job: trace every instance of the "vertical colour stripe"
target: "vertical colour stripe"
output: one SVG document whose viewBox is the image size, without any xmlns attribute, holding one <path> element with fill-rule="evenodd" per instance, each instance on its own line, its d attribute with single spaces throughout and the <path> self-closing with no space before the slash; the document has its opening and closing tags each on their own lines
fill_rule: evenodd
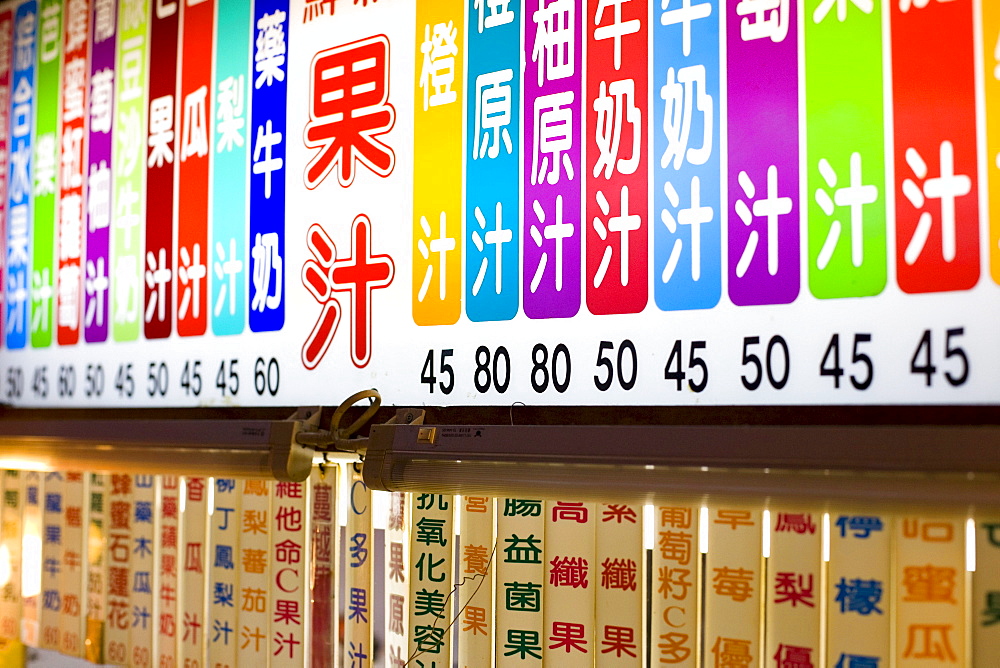
<svg viewBox="0 0 1000 668">
<path fill-rule="evenodd" d="M 35 77 L 37 5 L 36 0 L 29 0 L 16 7 L 15 20 L 11 122 L 11 140 L 9 165 L 7 239 L 5 336 L 7 347 L 13 349 L 24 348 L 27 342 L 29 291 L 29 237 L 31 226 L 32 148 L 35 96 Z"/>
<path fill-rule="evenodd" d="M 460 316 L 462 293 L 462 136 L 463 64 L 465 57 L 464 3 L 460 0 L 422 0 L 417 2 L 414 107 L 413 318 L 418 325 L 454 324 Z"/>
<path fill-rule="evenodd" d="M 175 276 L 177 331 L 182 336 L 201 336 L 207 330 L 210 256 L 209 235 L 209 179 L 211 124 L 214 117 L 211 92 L 214 49 L 213 44 L 215 12 L 215 0 L 186 0 L 183 22 L 183 45 L 180 88 L 178 103 L 180 110 L 178 153 L 177 269 Z"/>
<path fill-rule="evenodd" d="M 254 64 L 251 114 L 250 223 L 249 227 L 250 261 L 250 305 L 249 324 L 252 331 L 277 331 L 283 327 L 285 314 L 285 244 L 286 148 L 288 139 L 286 126 L 287 72 L 287 45 L 289 37 L 289 0 L 260 0 L 254 3 Z"/>
<path fill-rule="evenodd" d="M 61 128 L 59 171 L 57 305 L 56 310 L 57 340 L 60 345 L 72 345 L 78 342 L 81 328 L 83 277 L 83 259 L 85 237 L 85 208 L 83 192 L 87 161 L 86 124 L 88 109 L 87 105 L 90 76 L 88 54 L 91 5 L 89 0 L 67 0 L 64 23 L 61 118 Z"/>
<path fill-rule="evenodd" d="M 468 53 L 466 131 L 465 237 L 464 242 L 466 315 L 473 321 L 511 320 L 517 313 L 519 305 L 521 228 L 519 220 L 521 121 L 521 33 L 523 18 L 521 3 L 492 3 L 470 0 L 467 4 L 467 34 Z"/>
<path fill-rule="evenodd" d="M 59 121 L 60 113 L 59 95 L 62 60 L 62 0 L 41 0 L 38 37 L 36 103 L 33 182 L 34 208 L 32 219 L 32 245 L 30 290 L 31 296 L 30 330 L 32 347 L 43 348 L 51 345 L 53 326 L 53 307 L 56 300 L 55 286 L 56 220 Z"/>
<path fill-rule="evenodd" d="M 736 305 L 781 304 L 793 302 L 799 292 L 800 280 L 798 93 L 798 3 L 793 0 L 779 0 L 772 11 L 742 0 L 726 0 L 728 102 L 728 265 L 730 298 Z M 761 72 L 767 73 L 766 83 L 761 80 Z"/>
<path fill-rule="evenodd" d="M 156 0 L 151 10 L 150 25 L 148 127 L 145 156 L 146 184 L 145 252 L 142 264 L 144 277 L 144 336 L 148 339 L 167 338 L 172 331 L 173 275 L 175 265 L 173 244 L 174 240 L 175 167 L 177 148 L 177 83 L 180 15 L 183 11 L 182 0 Z"/>
<path fill-rule="evenodd" d="M 216 27 L 215 77 L 212 92 L 214 115 L 208 118 L 214 130 L 209 149 L 215 152 L 212 172 L 211 249 L 205 254 L 210 266 L 209 283 L 212 287 L 209 305 L 212 317 L 212 330 L 215 335 L 239 334 L 243 331 L 247 318 L 246 289 L 249 265 L 247 255 L 247 180 L 249 139 L 247 129 L 250 98 L 248 84 L 252 81 L 249 69 L 251 4 L 242 0 L 218 0 L 218 19 Z"/>
<path fill-rule="evenodd" d="M 84 282 L 84 339 L 89 343 L 107 341 L 110 318 L 111 271 L 110 238 L 112 220 L 116 220 L 112 196 L 115 179 L 112 156 L 114 146 L 115 90 L 117 2 L 94 2 L 91 32 L 91 54 L 87 119 L 89 138 L 85 176 L 86 186 L 86 228 Z"/>
<path fill-rule="evenodd" d="M 648 1 L 640 0 L 617 4 L 596 0 L 587 0 L 585 19 L 587 50 L 586 108 L 587 128 L 585 139 L 587 149 L 585 214 L 583 221 L 586 232 L 586 292 L 588 309 L 596 314 L 637 313 L 645 308 L 648 296 L 648 245 L 649 241 L 648 168 L 649 87 L 648 82 Z"/>
<path fill-rule="evenodd" d="M 143 308 L 142 267 L 145 157 L 146 119 L 146 83 L 149 15 L 148 0 L 120 0 L 117 39 L 118 61 L 114 76 L 117 82 L 114 116 L 115 149 L 113 163 L 114 196 L 112 201 L 114 221 L 112 286 L 113 292 L 113 336 L 116 341 L 132 341 L 138 339 Z M 95 186 L 91 182 L 91 198 Z"/>
<path fill-rule="evenodd" d="M 581 0 L 527 0 L 525 12 L 524 128 L 523 293 L 524 313 L 531 318 L 573 317 L 580 308 L 581 252 L 581 212 L 582 167 L 583 48 L 582 28 L 585 18 Z"/>
</svg>

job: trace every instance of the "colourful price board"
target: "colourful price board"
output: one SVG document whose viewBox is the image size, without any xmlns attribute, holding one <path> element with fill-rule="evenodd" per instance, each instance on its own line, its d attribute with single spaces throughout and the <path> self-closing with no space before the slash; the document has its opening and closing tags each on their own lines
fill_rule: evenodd
<svg viewBox="0 0 1000 668">
<path fill-rule="evenodd" d="M 390 404 L 736 405 L 753 404 L 996 404 L 1000 374 L 999 158 L 1000 14 L 988 0 L 857 1 L 637 0 L 419 1 L 267 0 L 250 8 L 241 2 L 28 0 L 0 16 L 0 121 L 11 129 L 0 145 L 4 250 L 0 401 L 27 406 L 108 407 L 332 404 L 373 385 Z"/>
</svg>

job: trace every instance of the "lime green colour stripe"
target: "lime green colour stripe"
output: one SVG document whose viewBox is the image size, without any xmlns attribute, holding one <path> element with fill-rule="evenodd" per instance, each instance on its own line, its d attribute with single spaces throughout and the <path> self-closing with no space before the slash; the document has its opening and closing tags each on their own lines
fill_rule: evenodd
<svg viewBox="0 0 1000 668">
<path fill-rule="evenodd" d="M 147 69 L 149 4 L 147 0 L 121 0 L 119 5 L 117 41 L 115 119 L 112 179 L 113 183 L 112 266 L 111 322 L 113 339 L 119 342 L 136 340 L 139 336 L 143 315 L 142 309 L 143 293 L 141 278 L 143 265 L 143 217 L 147 89 Z"/>
<path fill-rule="evenodd" d="M 32 347 L 45 348 L 51 345 L 55 328 L 54 315 L 57 298 L 56 215 L 59 134 L 60 87 L 62 52 L 62 0 L 41 0 L 38 22 L 36 132 L 33 181 L 34 209 L 32 234 L 30 339 Z"/>
<path fill-rule="evenodd" d="M 846 0 L 807 0 L 805 16 L 805 52 L 808 272 L 810 292 L 818 298 L 864 297 L 879 294 L 885 286 L 887 270 L 885 159 L 884 136 L 882 11 L 880 2 L 869 3 Z"/>
</svg>

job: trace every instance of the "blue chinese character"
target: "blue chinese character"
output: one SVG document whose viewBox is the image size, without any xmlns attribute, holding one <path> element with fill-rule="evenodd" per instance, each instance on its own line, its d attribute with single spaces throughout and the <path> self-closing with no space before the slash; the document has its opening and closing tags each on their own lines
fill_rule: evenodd
<svg viewBox="0 0 1000 668">
<path fill-rule="evenodd" d="M 226 545 L 215 545 L 215 556 L 214 567 L 231 570 L 235 567 L 232 559 L 233 551 L 232 546 Z"/>
<path fill-rule="evenodd" d="M 875 657 L 851 654 L 842 653 L 835 667 L 836 668 L 879 668 L 879 659 Z"/>
<path fill-rule="evenodd" d="M 840 603 L 841 613 L 852 611 L 866 616 L 874 612 L 880 614 L 884 612 L 876 606 L 881 600 L 884 585 L 878 580 L 853 579 L 849 581 L 841 577 L 840 582 L 836 584 L 838 591 L 836 602 Z"/>
<path fill-rule="evenodd" d="M 220 582 L 214 582 L 213 605 L 219 605 L 223 607 L 234 607 L 234 585 L 230 583 Z"/>
<path fill-rule="evenodd" d="M 138 554 L 140 558 L 144 556 L 152 556 L 151 540 L 148 537 L 140 536 L 135 538 L 136 547 L 132 550 L 134 554 Z"/>
<path fill-rule="evenodd" d="M 361 566 L 366 562 L 369 550 L 365 547 L 367 539 L 367 534 L 361 533 L 357 533 L 351 537 L 352 544 L 349 548 L 352 568 L 356 568 Z"/>
<path fill-rule="evenodd" d="M 152 506 L 150 502 L 142 501 L 137 501 L 135 504 L 135 521 L 142 523 L 152 523 Z"/>
<path fill-rule="evenodd" d="M 45 512 L 50 513 L 60 513 L 62 509 L 61 503 L 62 499 L 61 494 L 56 494 L 48 493 L 45 497 Z"/>
<path fill-rule="evenodd" d="M 871 533 L 875 531 L 883 531 L 883 525 L 881 519 L 876 516 L 839 516 L 835 524 L 840 528 L 841 537 L 846 537 L 848 531 L 851 531 L 854 537 L 862 539 L 868 538 Z"/>
</svg>

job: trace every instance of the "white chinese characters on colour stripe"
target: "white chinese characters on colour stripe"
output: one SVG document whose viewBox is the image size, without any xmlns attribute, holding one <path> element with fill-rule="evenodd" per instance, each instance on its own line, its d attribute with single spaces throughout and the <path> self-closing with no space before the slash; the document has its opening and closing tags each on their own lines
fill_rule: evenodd
<svg viewBox="0 0 1000 668">
<path fill-rule="evenodd" d="M 452 20 L 445 24 L 440 22 L 432 27 L 428 23 L 424 28 L 424 40 L 420 47 L 423 58 L 419 84 L 423 92 L 423 111 L 432 106 L 439 106 L 452 103 L 457 100 L 457 92 L 451 89 L 455 78 L 455 58 L 458 54 L 457 39 L 458 31 Z"/>
<path fill-rule="evenodd" d="M 614 66 L 617 71 L 621 66 L 622 40 L 625 35 L 638 33 L 641 28 L 641 23 L 639 19 L 632 19 L 622 22 L 622 4 L 632 0 L 599 0 L 594 22 L 596 27 L 593 34 L 595 40 L 614 39 Z M 605 9 L 612 7 L 612 22 L 608 25 L 602 25 Z"/>
<path fill-rule="evenodd" d="M 878 198 L 878 188 L 873 185 L 864 185 L 862 181 L 862 156 L 856 151 L 850 156 L 850 170 L 849 183 L 835 190 L 832 198 L 825 188 L 818 188 L 815 192 L 815 200 L 826 215 L 832 217 L 835 212 L 835 206 L 848 207 L 850 211 L 851 260 L 854 267 L 860 267 L 863 262 L 864 237 L 863 232 L 863 205 L 875 203 Z M 842 233 L 842 223 L 838 220 L 833 220 L 817 259 L 817 269 L 822 270 L 827 267 L 838 244 Z M 818 164 L 819 172 L 828 187 L 832 189 L 838 185 L 838 176 L 828 161 L 823 157 Z"/>
<path fill-rule="evenodd" d="M 148 143 L 150 150 L 147 163 L 148 167 L 162 167 L 164 162 L 172 164 L 174 156 L 171 144 L 174 138 L 173 124 L 174 116 L 174 102 L 172 94 L 151 100 L 149 111 L 149 132 Z"/>
<path fill-rule="evenodd" d="M 539 9 L 534 12 L 532 18 L 535 25 L 534 47 L 531 58 L 537 65 L 537 78 L 539 88 L 547 81 L 569 78 L 575 74 L 575 15 L 576 9 L 575 0 L 550 0 L 546 5 L 546 0 L 539 0 Z"/>
<path fill-rule="evenodd" d="M 431 258 L 431 254 L 437 254 L 437 264 L 439 264 L 438 279 L 438 296 L 441 301 L 446 299 L 446 277 L 447 253 L 457 248 L 456 238 L 447 236 L 447 221 L 446 212 L 441 211 L 439 215 L 439 233 L 437 237 L 433 237 L 432 228 L 426 217 L 421 216 L 420 227 L 423 233 L 423 237 L 417 241 L 418 250 L 422 257 L 428 264 L 418 294 L 418 301 L 423 302 L 427 295 L 433 275 L 435 262 Z"/>
<path fill-rule="evenodd" d="M 107 276 L 104 257 L 100 257 L 95 260 L 88 260 L 86 266 L 86 276 L 84 284 L 86 293 L 91 299 L 87 306 L 85 316 L 85 326 L 90 327 L 104 327 L 104 296 L 109 287 L 109 280 Z"/>
<path fill-rule="evenodd" d="M 488 267 L 489 259 L 485 254 L 485 248 L 487 244 L 494 246 L 494 261 L 496 265 L 495 278 L 495 294 L 500 295 L 502 288 L 503 245 L 513 240 L 512 230 L 503 228 L 502 211 L 502 202 L 496 202 L 495 211 L 494 229 L 487 231 L 488 222 L 482 210 L 477 206 L 474 212 L 476 221 L 480 229 L 474 229 L 472 233 L 473 242 L 480 253 L 484 253 L 472 290 L 473 296 L 479 295 Z"/>
<path fill-rule="evenodd" d="M 116 3 L 112 0 L 95 0 L 94 7 L 94 41 L 97 43 L 104 41 L 114 35 L 115 29 L 115 7 Z"/>
<path fill-rule="evenodd" d="M 284 67 L 285 63 L 286 48 L 284 26 L 286 15 L 284 11 L 279 10 L 263 15 L 256 23 L 257 33 L 255 44 L 255 70 L 257 74 L 255 81 L 255 89 L 260 89 L 263 85 L 271 86 L 275 81 L 282 82 L 285 77 Z"/>
<path fill-rule="evenodd" d="M 65 48 L 67 53 L 72 52 L 80 48 L 85 44 L 87 39 L 88 17 L 88 2 L 85 0 L 68 0 L 67 4 L 66 19 L 66 41 Z"/>
<path fill-rule="evenodd" d="M 206 110 L 207 86 L 203 85 L 185 96 L 182 126 L 180 158 L 183 163 L 191 156 L 204 157 L 208 152 L 208 128 L 206 116 Z"/>
<path fill-rule="evenodd" d="M 660 96 L 664 103 L 663 131 L 668 143 L 660 159 L 660 168 L 678 170 L 686 163 L 693 165 L 705 165 L 713 152 L 713 134 L 714 100 L 706 91 L 706 66 L 698 64 L 678 69 L 668 68 L 666 85 L 661 87 Z M 701 226 L 714 220 L 713 206 L 701 204 L 701 179 L 694 175 L 689 183 L 690 205 L 681 209 L 681 199 L 673 180 L 664 181 L 663 190 L 671 208 L 661 209 L 660 219 L 671 235 L 677 235 L 680 225 L 690 226 L 691 279 L 698 282 L 701 276 Z M 684 248 L 684 239 L 675 238 L 667 261 L 661 273 L 661 282 L 668 283 L 674 275 Z M 692 124 L 699 115 L 702 131 L 700 147 L 690 146 Z"/>
<path fill-rule="evenodd" d="M 216 259 L 213 265 L 215 277 L 220 286 L 219 293 L 214 306 L 213 314 L 217 317 L 222 314 L 223 308 L 228 300 L 228 315 L 233 316 L 236 312 L 236 300 L 237 278 L 243 271 L 243 261 L 236 257 L 236 239 L 231 237 L 228 241 L 228 256 L 223 242 L 217 241 L 215 246 L 216 254 Z"/>
<path fill-rule="evenodd" d="M 281 144 L 283 137 L 282 133 L 274 130 L 272 122 L 269 118 L 264 124 L 258 127 L 253 153 L 253 174 L 264 174 L 264 193 L 265 199 L 270 199 L 272 192 L 272 173 L 283 168 L 283 158 L 273 156 L 274 147 Z"/>
<path fill-rule="evenodd" d="M 702 206 L 701 201 L 701 186 L 699 176 L 693 176 L 690 185 L 690 204 L 688 208 L 680 209 L 680 198 L 671 181 L 664 182 L 664 192 L 673 209 L 678 209 L 676 217 L 668 208 L 661 210 L 660 218 L 672 236 L 678 233 L 678 225 L 690 225 L 691 253 L 691 279 L 697 282 L 701 276 L 701 225 L 711 222 L 714 218 L 714 209 L 710 206 Z M 668 283 L 673 276 L 683 250 L 683 239 L 675 238 L 668 260 L 661 274 L 661 282 Z"/>
<path fill-rule="evenodd" d="M 839 22 L 845 22 L 847 15 L 847 11 L 849 2 L 866 14 L 871 14 L 873 10 L 874 6 L 873 0 L 822 0 L 813 13 L 813 21 L 818 24 L 824 20 L 835 6 L 837 11 L 836 15 Z"/>
<path fill-rule="evenodd" d="M 767 218 L 767 271 L 772 276 L 776 275 L 779 269 L 778 238 L 778 228 L 779 216 L 790 213 L 792 209 L 792 201 L 790 197 L 779 197 L 778 192 L 778 167 L 771 164 L 767 170 L 766 194 L 762 199 L 756 199 L 756 187 L 746 171 L 739 172 L 738 180 L 744 196 L 752 202 L 752 209 L 742 198 L 736 201 L 735 210 L 742 222 L 748 227 L 752 225 L 754 216 Z M 746 246 L 737 264 L 736 274 L 740 279 L 746 274 L 755 255 L 759 242 L 759 233 L 755 228 L 749 234 Z"/>
<path fill-rule="evenodd" d="M 682 51 L 684 56 L 689 56 L 691 47 L 691 25 L 695 20 L 706 18 L 711 15 L 712 7 L 711 3 L 707 2 L 692 4 L 692 0 L 681 0 L 681 7 L 667 11 L 672 0 L 661 0 L 661 7 L 663 11 L 660 17 L 661 25 L 681 24 L 682 36 Z"/>
<path fill-rule="evenodd" d="M 736 8 L 737 15 L 743 17 L 740 22 L 740 34 L 743 41 L 770 38 L 774 43 L 782 42 L 788 34 L 789 24 L 789 0 L 741 0 Z"/>
<path fill-rule="evenodd" d="M 629 190 L 627 186 L 622 186 L 620 193 L 620 206 L 618 215 L 611 216 L 611 206 L 603 192 L 599 189 L 596 194 L 598 205 L 603 215 L 608 218 L 607 224 L 599 217 L 595 216 L 592 222 L 594 228 L 601 240 L 606 242 L 610 232 L 619 234 L 620 264 L 620 283 L 623 287 L 629 285 L 629 236 L 631 232 L 640 230 L 642 222 L 642 216 L 629 212 Z M 600 263 L 593 280 L 594 288 L 601 288 L 613 255 L 612 245 L 608 244 L 604 249 Z"/>
<path fill-rule="evenodd" d="M 207 267 L 202 261 L 202 248 L 200 243 L 195 243 L 190 249 L 183 245 L 179 250 L 179 266 L 177 271 L 183 290 L 178 308 L 178 319 L 187 318 L 189 307 L 191 312 L 191 317 L 196 319 L 200 317 L 200 313 L 202 282 L 207 276 Z"/>
<path fill-rule="evenodd" d="M 593 174 L 595 178 L 603 171 L 606 179 L 610 179 L 615 170 L 623 174 L 633 174 L 638 167 L 641 157 L 642 135 L 642 124 L 641 111 L 635 104 L 635 87 L 633 78 L 609 83 L 601 81 L 598 96 L 594 101 L 593 107 L 598 116 L 595 125 L 595 141 L 599 150 L 598 158 L 594 165 Z M 624 122 L 631 126 L 632 136 L 632 146 L 629 158 L 619 157 L 621 134 Z"/>
<path fill-rule="evenodd" d="M 540 231 L 539 225 L 533 224 L 529 231 L 531 237 L 536 246 L 540 249 L 544 243 L 543 239 L 555 240 L 555 291 L 561 291 L 563 286 L 563 240 L 573 236 L 575 227 L 572 223 L 563 222 L 563 200 L 562 195 L 557 195 L 555 206 L 555 218 L 551 223 L 546 223 L 546 213 L 537 199 L 533 203 L 533 211 L 544 232 Z M 532 293 L 536 292 L 544 275 L 548 260 L 548 253 L 543 251 L 529 287 Z"/>
<path fill-rule="evenodd" d="M 39 58 L 42 63 L 53 62 L 59 55 L 61 44 L 61 18 L 62 10 L 61 3 L 55 3 L 49 5 L 42 10 L 42 17 L 39 44 Z"/>
<path fill-rule="evenodd" d="M 81 270 L 79 264 L 60 266 L 58 273 L 58 294 L 59 292 L 57 315 L 58 327 L 77 329 L 79 324 L 78 288 L 81 276 Z"/>
<path fill-rule="evenodd" d="M 54 133 L 46 133 L 39 136 L 36 141 L 36 160 L 34 170 L 34 196 L 50 195 L 55 193 L 56 183 L 56 138 Z"/>
<path fill-rule="evenodd" d="M 81 187 L 83 182 L 82 176 L 82 153 L 83 127 L 77 127 L 65 126 L 62 141 L 60 185 L 62 189 L 73 189 Z"/>
<path fill-rule="evenodd" d="M 216 128 L 218 139 L 215 150 L 220 153 L 232 151 L 236 147 L 242 147 L 244 143 L 243 131 L 245 123 L 243 116 L 244 110 L 245 86 L 244 75 L 240 74 L 236 77 L 230 76 L 219 82 L 217 95 Z"/>
<path fill-rule="evenodd" d="M 138 319 L 139 305 L 138 259 L 133 255 L 120 256 L 115 259 L 115 280 L 114 284 L 115 296 L 115 310 L 114 319 L 117 324 L 129 324 L 134 322 Z"/>
<path fill-rule="evenodd" d="M 107 228 L 110 223 L 111 215 L 110 170 L 106 162 L 102 160 L 99 164 L 91 165 L 88 185 L 89 189 L 87 203 L 88 216 L 89 220 L 88 228 L 91 233 L 99 229 Z"/>
<path fill-rule="evenodd" d="M 84 91 L 86 72 L 86 62 L 84 58 L 76 57 L 65 64 L 63 85 L 63 104 L 64 108 L 62 120 L 66 123 L 82 118 L 84 113 Z"/>
<path fill-rule="evenodd" d="M 53 294 L 51 270 L 47 267 L 38 270 L 33 270 L 32 275 L 31 297 L 33 306 L 32 310 L 31 327 L 32 332 L 44 331 L 49 329 L 48 319 L 49 307 Z"/>
<path fill-rule="evenodd" d="M 263 234 L 257 233 L 251 250 L 252 280 L 255 291 L 250 308 L 262 313 L 265 309 L 277 309 L 281 304 L 283 269 L 283 259 L 280 253 L 278 233 L 273 232 Z"/>
<path fill-rule="evenodd" d="M 535 186 L 546 180 L 551 186 L 559 183 L 561 174 L 564 167 L 569 180 L 573 180 L 575 175 L 572 162 L 568 153 L 572 148 L 574 136 L 572 110 L 569 105 L 573 104 L 575 91 L 562 91 L 536 98 L 533 110 L 533 136 L 531 182 Z"/>
<path fill-rule="evenodd" d="M 173 272 L 171 268 L 167 266 L 166 248 L 159 248 L 155 254 L 152 250 L 147 250 L 146 257 L 145 283 L 147 289 L 151 290 L 145 313 L 145 323 L 151 323 L 155 315 L 157 321 L 162 322 L 166 320 L 166 287 L 172 279 Z"/>
<path fill-rule="evenodd" d="M 511 0 L 474 0 L 474 7 L 478 12 L 478 31 L 480 34 L 486 29 L 508 24 L 513 22 L 515 16 L 514 12 L 510 9 Z M 484 13 L 489 8 L 489 14 Z"/>
<path fill-rule="evenodd" d="M 913 178 L 906 178 L 902 184 L 903 195 L 917 211 L 923 209 L 927 199 L 941 199 L 941 245 L 943 259 L 948 263 L 955 259 L 957 251 L 955 208 L 955 199 L 970 193 L 972 183 L 970 177 L 966 175 L 955 174 L 954 155 L 954 147 L 950 141 L 946 140 L 940 144 L 940 176 L 928 178 L 928 168 L 924 159 L 915 148 L 907 148 L 905 155 L 906 161 L 916 179 L 922 182 L 922 187 Z M 927 211 L 921 211 L 914 233 L 907 245 L 904 255 L 905 262 L 912 266 L 919 258 L 923 251 L 933 225 L 932 214 Z"/>
<path fill-rule="evenodd" d="M 513 77 L 513 71 L 508 69 L 480 74 L 476 79 L 473 159 L 496 158 L 500 153 L 501 142 L 507 154 L 512 154 L 512 142 L 509 129 L 511 118 L 511 88 L 509 84 Z"/>
</svg>

